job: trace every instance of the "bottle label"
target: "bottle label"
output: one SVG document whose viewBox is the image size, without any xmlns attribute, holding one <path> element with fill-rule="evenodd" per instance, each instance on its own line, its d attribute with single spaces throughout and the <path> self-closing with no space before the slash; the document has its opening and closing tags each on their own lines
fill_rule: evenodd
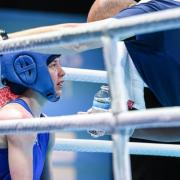
<svg viewBox="0 0 180 180">
<path fill-rule="evenodd" d="M 93 108 L 97 109 L 95 108 L 100 109 L 106 109 L 106 110 L 110 109 L 110 103 L 106 102 L 103 102 L 93 101 Z"/>
</svg>

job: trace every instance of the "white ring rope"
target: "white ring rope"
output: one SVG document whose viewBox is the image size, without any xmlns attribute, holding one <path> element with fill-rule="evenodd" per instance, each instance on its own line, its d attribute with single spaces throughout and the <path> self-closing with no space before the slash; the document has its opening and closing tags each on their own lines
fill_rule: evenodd
<svg viewBox="0 0 180 180">
<path fill-rule="evenodd" d="M 71 68 L 63 67 L 63 71 L 64 70 L 66 74 L 64 78 L 64 80 L 73 81 L 92 82 L 90 83 L 105 83 L 109 82 L 107 80 L 107 73 L 106 71 L 94 70 L 85 69 Z"/>
<path fill-rule="evenodd" d="M 62 139 L 58 138 L 55 142 L 54 151 L 64 151 L 83 152 L 95 152 L 108 153 L 112 153 L 112 141 L 102 140 L 92 140 L 72 139 Z M 139 143 L 132 142 L 128 143 L 130 154 L 137 155 L 142 155 L 161 156 L 176 157 L 180 157 L 180 145 L 164 144 L 144 143 Z"/>
<path fill-rule="evenodd" d="M 59 49 L 59 53 L 60 52 L 66 49 L 79 51 L 81 49 L 80 45 L 78 48 L 78 43 L 84 43 L 82 46 L 86 45 L 85 50 L 92 48 L 92 42 L 100 42 L 102 36 L 106 35 L 113 36 L 117 36 L 121 39 L 132 36 L 136 34 L 149 33 L 167 29 L 180 28 L 180 8 L 176 8 L 178 9 L 173 9 L 156 12 L 124 18 L 119 20 L 111 19 L 109 21 L 105 21 L 96 23 L 91 23 L 82 27 L 74 28 L 69 28 L 69 29 L 40 34 L 26 37 L 20 37 L 0 42 L 0 53 L 3 53 L 24 50 L 41 50 L 45 52 L 51 53 L 52 49 Z M 84 49 L 84 47 L 81 48 Z"/>
<path fill-rule="evenodd" d="M 107 36 L 112 37 L 116 36 L 122 39 L 138 34 L 160 31 L 161 30 L 166 30 L 180 27 L 180 8 L 169 10 L 130 17 L 119 20 L 113 20 L 89 24 L 83 27 L 68 29 L 65 31 L 57 31 L 13 39 L 0 42 L 0 53 L 12 52 L 22 50 L 37 50 L 52 53 L 51 50 L 55 48 L 60 52 L 66 49 L 78 51 L 92 48 L 92 43 L 100 41 L 103 36 Z M 81 115 L 64 116 L 58 117 L 36 118 L 28 120 L 26 119 L 22 120 L 5 120 L 0 122 L 0 135 L 4 134 L 38 132 L 48 132 L 64 130 L 72 131 L 94 129 L 103 129 L 112 132 L 119 129 L 130 128 L 169 127 L 180 126 L 180 108 L 176 107 L 172 108 L 165 108 L 142 111 L 130 112 L 124 112 L 116 115 L 116 117 L 111 113 L 105 113 Z M 168 145 L 156 144 L 158 145 L 146 144 L 146 145 L 138 143 L 139 144 L 129 144 L 131 150 L 137 154 L 144 154 L 172 156 L 174 154 L 176 156 L 180 156 L 180 150 L 178 145 Z M 83 145 L 83 149 L 88 150 L 86 148 L 102 152 L 102 148 L 108 151 L 112 152 L 112 142 L 107 142 L 103 141 L 100 143 L 98 142 L 90 145 L 86 142 L 79 142 L 81 144 L 72 145 L 79 150 Z M 107 80 L 106 75 L 101 72 L 100 74 L 94 72 L 93 76 L 86 76 L 86 78 L 82 79 L 83 70 L 78 73 L 74 70 L 71 77 L 66 76 L 66 78 L 70 80 L 74 76 L 74 80 L 78 80 L 92 82 L 97 81 L 97 76 L 101 77 L 100 82 Z M 73 147 L 66 139 L 66 149 Z M 60 148 L 60 141 L 55 145 L 55 150 Z M 83 46 L 86 45 L 84 49 L 79 43 L 83 43 Z M 61 149 L 65 148 L 65 142 Z M 160 151 L 159 152 L 156 148 L 157 146 Z M 120 164 L 122 165 L 123 160 Z"/>
<path fill-rule="evenodd" d="M 1 120 L 0 125 L 0 134 L 7 134 L 37 132 L 46 132 L 63 131 L 61 130 L 68 131 L 78 131 L 92 129 L 92 128 L 99 129 L 103 129 L 110 132 L 121 129 L 126 128 L 139 128 L 162 127 L 174 127 L 180 126 L 180 107 L 173 107 L 171 108 L 167 108 L 153 109 L 129 112 L 123 112 L 118 115 L 115 118 L 112 113 L 107 112 L 107 113 L 86 114 L 80 115 L 74 115 L 54 117 L 41 118 L 23 119 L 5 120 Z"/>
</svg>

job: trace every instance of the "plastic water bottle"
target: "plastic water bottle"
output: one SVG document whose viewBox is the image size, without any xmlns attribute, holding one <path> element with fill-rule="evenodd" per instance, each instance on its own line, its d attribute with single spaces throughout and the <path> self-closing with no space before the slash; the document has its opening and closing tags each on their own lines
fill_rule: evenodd
<svg viewBox="0 0 180 180">
<path fill-rule="evenodd" d="M 93 102 L 92 109 L 93 110 L 96 112 L 97 111 L 103 112 L 104 111 L 108 111 L 110 109 L 111 105 L 111 101 L 109 89 L 109 86 L 105 85 L 101 86 L 100 90 L 95 94 Z"/>
<path fill-rule="evenodd" d="M 111 100 L 109 88 L 107 85 L 103 85 L 103 87 L 102 85 L 100 89 L 95 95 L 93 101 L 92 109 L 92 113 L 103 112 L 104 112 L 108 111 L 111 107 Z M 105 131 L 103 130 L 97 130 L 93 129 L 95 130 L 89 130 L 88 132 L 90 133 L 92 137 L 99 137 L 104 135 L 105 133 Z"/>
</svg>

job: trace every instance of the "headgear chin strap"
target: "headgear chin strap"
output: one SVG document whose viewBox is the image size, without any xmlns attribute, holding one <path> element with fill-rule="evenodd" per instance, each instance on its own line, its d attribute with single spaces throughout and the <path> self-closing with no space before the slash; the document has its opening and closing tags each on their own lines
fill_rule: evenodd
<svg viewBox="0 0 180 180">
<path fill-rule="evenodd" d="M 43 54 L 32 52 L 19 52 L 15 53 L 12 53 L 4 54 L 0 57 L 1 61 L 1 79 L 4 84 L 7 81 L 22 85 L 25 87 L 30 88 L 38 92 L 48 99 L 48 100 L 53 102 L 57 101 L 60 97 L 57 97 L 51 77 L 48 70 L 48 64 L 54 60 L 55 58 L 61 56 L 59 55 L 55 55 Z"/>
</svg>

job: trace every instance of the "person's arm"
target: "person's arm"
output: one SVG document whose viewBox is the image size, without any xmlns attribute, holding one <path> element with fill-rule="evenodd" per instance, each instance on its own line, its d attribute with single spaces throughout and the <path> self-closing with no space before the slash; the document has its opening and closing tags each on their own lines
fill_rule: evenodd
<svg viewBox="0 0 180 180">
<path fill-rule="evenodd" d="M 61 24 L 45 26 L 34 28 L 29 29 L 11 33 L 8 33 L 8 39 L 29 38 L 28 37 L 32 36 L 36 36 L 37 37 L 42 34 L 46 33 L 55 32 L 59 31 L 58 32 L 62 31 L 62 32 L 70 30 L 71 32 L 73 27 L 73 29 L 75 29 L 81 26 L 83 27 L 88 23 L 64 23 L 66 24 Z M 81 43 L 77 43 L 70 46 L 68 45 L 61 45 L 54 48 L 49 48 L 35 49 L 34 51 L 41 53 L 58 54 L 72 54 L 77 53 L 83 51 L 87 49 L 87 47 Z M 96 48 L 94 46 L 94 43 L 92 43 L 92 48 Z M 3 41 L 5 41 L 1 38 L 0 37 L 0 42 Z"/>
<path fill-rule="evenodd" d="M 42 175 L 41 176 L 41 180 L 53 180 L 52 165 L 52 157 L 53 147 L 55 143 L 55 137 L 54 133 L 51 133 L 49 137 L 49 142 L 47 152 L 45 163 L 43 169 Z"/>
<path fill-rule="evenodd" d="M 120 11 L 132 5 L 136 1 L 132 0 L 96 0 L 89 12 L 88 18 L 88 22 L 91 22 L 99 20 L 103 20 L 105 19 L 113 16 Z M 68 29 L 77 28 L 82 26 L 83 27 L 89 24 L 87 23 L 68 23 L 66 24 L 60 24 L 47 26 L 39 27 L 12 33 L 8 34 L 8 37 L 11 39 L 22 37 L 25 37 L 33 35 L 38 35 L 42 33 L 44 33 L 56 31 L 64 31 Z M 74 45 L 70 47 L 63 46 L 61 50 L 64 53 L 75 53 L 84 51 L 88 49 L 93 49 L 97 48 L 102 47 L 102 43 L 99 41 L 95 42 L 91 42 L 88 46 L 86 44 L 82 43 Z M 49 53 L 59 53 L 60 51 L 60 47 L 58 47 L 58 50 L 49 50 Z M 42 50 L 38 50 L 38 52 L 45 52 Z M 89 48 L 90 45 L 93 48 Z"/>
<path fill-rule="evenodd" d="M 34 35 L 42 33 L 57 31 L 63 30 L 63 31 L 68 28 L 75 28 L 80 26 L 84 24 L 82 23 L 68 23 L 64 24 L 59 24 L 55 25 L 45 26 L 35 28 L 27 29 L 29 30 L 24 30 L 8 34 L 8 37 L 12 39 L 13 38 L 21 37 L 25 36 Z"/>
<path fill-rule="evenodd" d="M 131 6 L 132 4 L 133 6 L 136 2 L 133 0 L 96 0 L 92 6 L 89 12 L 88 17 L 88 22 L 91 22 L 106 19 L 111 17 L 115 15 L 122 10 Z M 60 24 L 47 26 L 39 27 L 12 33 L 8 34 L 9 38 L 14 38 L 32 35 L 49 32 L 54 31 L 64 30 L 67 28 L 75 28 L 81 26 L 83 26 L 87 23 L 67 23 L 65 24 Z"/>
<path fill-rule="evenodd" d="M 8 155 L 9 167 L 11 178 L 11 179 L 16 180 L 22 179 L 27 180 L 32 180 L 33 178 L 33 171 L 32 167 L 33 167 L 32 161 L 33 149 L 33 143 L 34 145 L 36 135 L 35 134 L 31 134 L 29 135 L 7 135 L 8 149 Z M 20 111 L 20 106 L 18 110 L 13 107 L 17 105 L 13 104 L 9 104 L 0 110 L 0 120 L 16 119 L 29 118 L 32 116 L 28 113 L 24 113 Z"/>
<path fill-rule="evenodd" d="M 115 15 L 119 12 L 137 3 L 133 0 L 96 0 L 92 6 L 88 14 L 87 22 L 92 22 L 101 20 L 109 18 Z"/>
<path fill-rule="evenodd" d="M 136 4 L 134 0 L 96 0 L 92 6 L 89 12 L 88 17 L 88 21 L 90 22 L 94 21 L 101 20 L 111 17 L 118 13 L 120 11 L 132 5 L 132 4 Z M 8 34 L 9 38 L 14 38 L 32 35 L 49 32 L 54 31 L 64 30 L 67 28 L 75 28 L 81 26 L 83 26 L 87 23 L 67 23 L 65 24 L 60 24 L 47 26 L 39 27 L 12 33 Z"/>
<path fill-rule="evenodd" d="M 100 20 L 107 21 L 107 23 L 111 23 L 112 21 L 111 17 L 115 15 L 120 11 L 135 4 L 135 0 L 96 0 L 89 12 L 88 18 L 88 22 L 95 23 L 99 23 L 97 22 L 93 22 Z M 41 27 L 39 27 L 21 31 L 8 34 L 9 38 L 12 39 L 22 37 L 27 37 L 33 35 L 38 35 L 42 33 L 52 32 L 59 31 L 64 31 L 69 29 L 71 30 L 75 28 L 88 26 L 91 23 L 68 23 L 66 24 L 60 24 Z M 53 54 L 60 53 L 67 54 L 82 52 L 90 49 L 94 49 L 99 48 L 103 46 L 101 41 L 97 40 L 99 41 L 93 42 L 89 42 L 87 46 L 87 43 L 80 43 L 74 44 L 71 46 L 67 46 L 65 45 L 57 47 L 59 48 L 48 49 L 48 53 Z M 38 49 L 35 51 L 42 53 L 47 52 L 47 50 L 42 48 L 43 49 Z"/>
<path fill-rule="evenodd" d="M 179 127 L 175 127 L 173 128 L 160 128 L 144 129 L 136 129 L 131 137 L 134 138 L 147 140 L 163 142 L 180 142 L 180 129 Z"/>
<path fill-rule="evenodd" d="M 33 157 L 33 146 L 35 139 L 35 137 L 31 135 L 9 135 L 8 137 L 7 135 L 8 147 L 8 152 L 9 166 L 11 177 L 14 180 L 24 179 L 25 180 L 32 180 L 33 178 L 33 168 L 32 170 L 33 165 L 32 161 Z"/>
</svg>

